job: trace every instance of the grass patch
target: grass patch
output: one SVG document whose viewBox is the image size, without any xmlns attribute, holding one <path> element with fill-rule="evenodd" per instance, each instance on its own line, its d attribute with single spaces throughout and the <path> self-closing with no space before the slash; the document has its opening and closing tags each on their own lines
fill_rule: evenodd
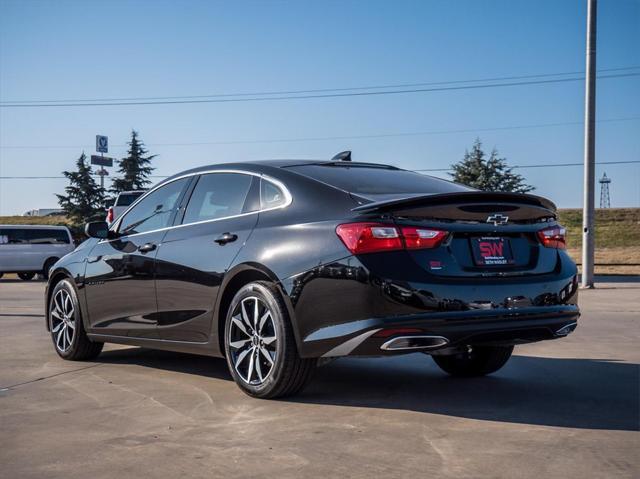
<svg viewBox="0 0 640 479">
<path fill-rule="evenodd" d="M 0 216 L 0 224 L 7 225 L 41 225 L 64 226 L 71 227 L 71 223 L 66 216 L 60 215 L 53 216 Z"/>
</svg>

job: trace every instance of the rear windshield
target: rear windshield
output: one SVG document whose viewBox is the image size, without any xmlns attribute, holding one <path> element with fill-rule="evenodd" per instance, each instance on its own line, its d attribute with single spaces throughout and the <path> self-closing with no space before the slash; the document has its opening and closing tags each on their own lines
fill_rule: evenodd
<svg viewBox="0 0 640 479">
<path fill-rule="evenodd" d="M 0 245 L 5 244 L 69 244 L 70 240 L 67 231 L 62 229 L 20 229 L 8 228 L 6 229 L 0 229 Z"/>
<path fill-rule="evenodd" d="M 121 194 L 118 196 L 116 206 L 120 206 L 127 207 L 131 205 L 135 200 L 141 196 L 144 192 L 137 192 L 135 193 L 125 193 Z"/>
<path fill-rule="evenodd" d="M 433 194 L 472 191 L 470 188 L 444 180 L 405 170 L 380 167 L 317 165 L 298 165 L 289 168 L 296 172 L 351 193 L 363 195 L 361 196 L 420 194 Z"/>
</svg>

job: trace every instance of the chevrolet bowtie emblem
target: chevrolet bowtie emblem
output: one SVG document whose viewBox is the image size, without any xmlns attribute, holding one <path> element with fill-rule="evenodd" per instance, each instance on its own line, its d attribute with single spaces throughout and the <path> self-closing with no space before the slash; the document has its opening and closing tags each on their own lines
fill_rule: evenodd
<svg viewBox="0 0 640 479">
<path fill-rule="evenodd" d="M 504 225 L 508 223 L 508 221 L 509 217 L 501 214 L 493 214 L 489 216 L 488 215 L 486 222 L 488 223 L 492 223 L 496 226 L 500 225 Z"/>
</svg>

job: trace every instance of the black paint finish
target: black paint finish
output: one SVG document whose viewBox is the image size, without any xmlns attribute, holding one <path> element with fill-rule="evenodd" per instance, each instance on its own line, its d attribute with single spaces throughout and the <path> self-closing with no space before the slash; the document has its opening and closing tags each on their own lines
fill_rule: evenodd
<svg viewBox="0 0 640 479">
<path fill-rule="evenodd" d="M 70 277 L 76 286 L 86 329 L 92 339 L 217 356 L 222 355 L 219 335 L 231 296 L 247 281 L 268 280 L 278 284 L 290 313 L 301 357 L 331 356 L 348 341 L 373 330 L 402 327 L 448 337 L 451 345 L 490 343 L 510 344 L 556 338 L 555 331 L 578 320 L 576 267 L 565 251 L 542 247 L 535 234 L 538 230 L 555 225 L 555 206 L 547 200 L 529 195 L 484 194 L 456 185 L 452 193 L 427 195 L 423 192 L 378 195 L 344 191 L 307 176 L 318 168 L 343 168 L 341 164 L 295 161 L 275 161 L 258 163 L 228 164 L 194 169 L 163 181 L 157 188 L 187 175 L 179 206 L 167 227 L 118 238 L 118 222 L 113 227 L 114 240 L 90 239 L 54 265 L 46 295 L 61 278 Z M 434 249 L 351 255 L 334 231 L 338 224 L 357 221 L 370 221 L 448 230 L 446 242 Z M 251 175 L 252 180 L 241 215 L 182 225 L 183 214 L 199 175 L 217 172 Z M 515 263 L 499 268 L 478 267 L 473 261 L 470 239 L 482 235 L 509 237 Z M 291 204 L 267 210 L 259 199 L 260 181 L 275 182 L 290 191 Z M 374 335 L 358 343 L 347 354 L 383 355 L 382 340 Z M 505 225 L 486 224 L 484 217 L 496 212 L 514 219 Z M 368 165 L 351 164 L 350 176 Z M 296 165 L 318 164 L 299 173 Z M 368 172 L 369 183 L 379 173 Z M 448 187 L 438 180 L 438 191 Z"/>
</svg>

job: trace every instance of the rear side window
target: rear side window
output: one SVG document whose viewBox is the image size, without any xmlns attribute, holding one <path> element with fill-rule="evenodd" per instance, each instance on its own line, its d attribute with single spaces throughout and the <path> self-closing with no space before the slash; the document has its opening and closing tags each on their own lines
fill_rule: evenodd
<svg viewBox="0 0 640 479">
<path fill-rule="evenodd" d="M 405 170 L 380 167 L 316 165 L 301 165 L 290 167 L 291 170 L 351 193 L 364 195 L 421 194 L 433 194 L 472 191 L 470 188 L 444 180 Z"/>
<path fill-rule="evenodd" d="M 121 207 L 127 207 L 131 205 L 135 200 L 141 196 L 144 192 L 139 192 L 137 193 L 127 193 L 121 194 L 118 196 L 116 206 Z"/>
<path fill-rule="evenodd" d="M 222 218 L 241 214 L 252 180 L 252 176 L 235 173 L 212 173 L 202 175 L 199 179 L 189 201 L 183 220 L 183 224 Z"/>
<path fill-rule="evenodd" d="M 274 184 L 269 181 L 262 179 L 261 182 L 261 209 L 265 209 L 274 208 L 284 205 L 286 202 L 286 197 L 284 193 L 281 188 Z"/>
<path fill-rule="evenodd" d="M 4 229 L 0 231 L 0 244 L 69 244 L 70 242 L 69 236 L 66 230 L 58 229 Z"/>
<path fill-rule="evenodd" d="M 141 233 L 163 228 L 170 226 L 171 219 L 178 206 L 178 202 L 184 187 L 189 179 L 183 178 L 171 182 L 160 187 L 146 196 L 125 215 L 119 226 L 119 231 L 122 235 Z"/>
</svg>

